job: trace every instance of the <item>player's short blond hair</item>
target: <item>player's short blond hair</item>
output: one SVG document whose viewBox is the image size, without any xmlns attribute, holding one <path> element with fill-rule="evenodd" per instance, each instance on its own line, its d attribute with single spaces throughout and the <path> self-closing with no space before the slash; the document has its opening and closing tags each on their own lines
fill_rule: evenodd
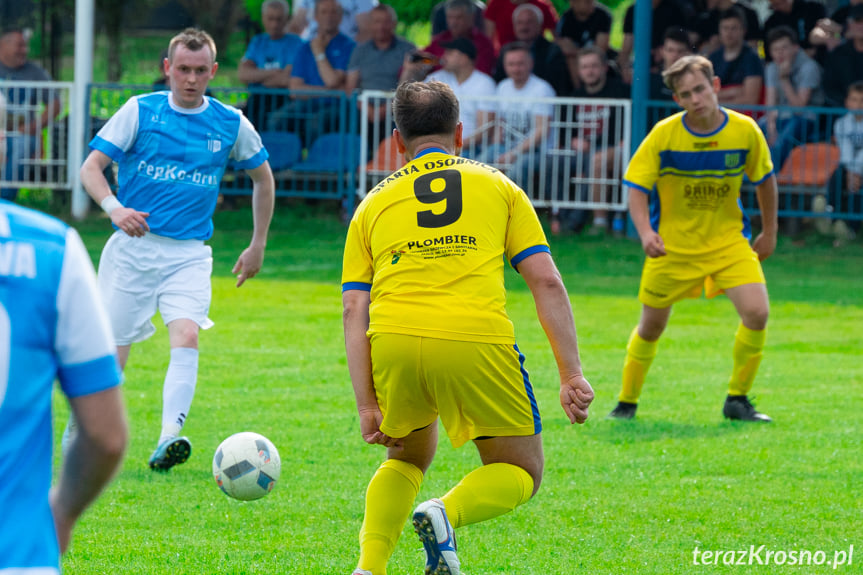
<svg viewBox="0 0 863 575">
<path fill-rule="evenodd" d="M 714 76 L 714 71 L 711 61 L 700 55 L 687 55 L 682 57 L 666 70 L 662 72 L 663 83 L 676 94 L 676 83 L 682 76 L 688 73 L 701 73 L 712 83 Z"/>
<path fill-rule="evenodd" d="M 173 37 L 170 42 L 167 56 L 169 63 L 173 61 L 173 56 L 178 45 L 182 45 L 191 51 L 197 51 L 203 49 L 205 46 L 210 48 L 213 62 L 215 62 L 217 53 L 216 45 L 212 37 L 206 31 L 196 28 L 189 27 Z"/>
</svg>

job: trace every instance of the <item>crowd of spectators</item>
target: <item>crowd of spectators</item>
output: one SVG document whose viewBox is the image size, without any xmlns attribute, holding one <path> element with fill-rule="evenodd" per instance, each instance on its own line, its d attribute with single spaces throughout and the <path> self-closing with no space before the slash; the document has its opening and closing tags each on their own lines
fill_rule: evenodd
<svg viewBox="0 0 863 575">
<path fill-rule="evenodd" d="M 440 80 L 450 85 L 461 99 L 467 155 L 507 167 L 514 179 L 528 178 L 526 163 L 535 168 L 544 145 L 576 146 L 549 132 L 552 105 L 519 106 L 518 99 L 626 97 L 632 81 L 634 4 L 627 9 L 623 21 L 623 40 L 619 52 L 608 45 L 614 16 L 597 0 L 569 0 L 569 9 L 559 15 L 551 0 L 445 0 L 436 5 L 429 16 L 433 31 L 428 45 L 418 47 L 395 33 L 399 17 L 394 7 L 375 0 L 292 0 L 265 0 L 262 5 L 263 32 L 252 39 L 239 66 L 238 79 L 251 89 L 245 112 L 259 130 L 298 132 L 306 146 L 344 120 L 336 98 L 301 91 L 392 91 L 405 80 Z M 825 5 L 817 0 L 768 0 L 770 10 L 763 22 L 746 0 L 652 0 L 650 100 L 672 100 L 672 92 L 662 83 L 661 72 L 687 53 L 701 53 L 709 58 L 720 81 L 719 103 L 743 110 L 756 118 L 767 136 L 778 172 L 794 147 L 802 143 L 833 139 L 834 126 L 817 113 L 796 111 L 791 108 L 827 106 L 844 108 L 863 78 L 863 0 L 853 0 L 828 15 Z M 18 29 L 0 35 L 0 79 L 32 78 Z M 356 117 L 369 118 L 369 150 L 390 132 L 386 109 L 379 105 Z M 615 148 L 606 144 L 600 150 L 592 146 L 591 170 L 599 172 Z M 30 153 L 25 145 L 11 147 L 6 173 L 12 174 L 20 163 L 19 152 Z M 859 183 L 858 162 L 843 167 L 842 185 Z M 848 133 L 860 123 L 844 122 L 842 142 L 863 141 L 863 132 Z M 481 100 L 490 96 L 502 96 L 497 111 Z M 588 195 L 601 199 L 605 192 L 595 187 Z M 598 225 L 608 220 L 601 212 L 594 218 Z M 767 112 L 756 108 L 762 105 L 778 107 Z"/>
<path fill-rule="evenodd" d="M 519 106 L 518 98 L 541 102 L 554 97 L 627 98 L 631 84 L 634 43 L 634 4 L 624 13 L 623 42 L 618 52 L 608 45 L 614 16 L 597 0 L 570 0 L 569 9 L 559 15 L 551 0 L 445 0 L 436 5 L 429 16 L 432 34 L 427 46 L 418 47 L 396 35 L 397 10 L 376 0 L 295 0 L 293 17 L 285 0 L 267 0 L 262 7 L 265 32 L 253 40 L 240 66 L 240 79 L 252 88 L 274 88 L 343 90 L 349 94 L 365 90 L 393 90 L 404 80 L 438 80 L 451 85 L 461 102 L 466 146 L 463 154 L 504 167 L 517 181 L 530 178 L 547 144 L 590 150 L 589 168 L 592 179 L 604 179 L 620 145 L 613 133 L 599 146 L 583 134 L 568 141 L 550 133 L 552 105 Z M 834 128 L 814 113 L 801 113 L 790 108 L 826 106 L 845 107 L 850 87 L 863 80 L 863 0 L 853 0 L 828 16 L 825 5 L 817 0 L 769 0 L 769 12 L 763 20 L 745 0 L 652 0 L 650 100 L 673 100 L 672 93 L 661 80 L 661 72 L 687 53 L 701 53 L 709 58 L 720 81 L 719 103 L 740 109 L 757 119 L 769 140 L 777 172 L 796 145 L 830 138 Z M 308 128 L 333 122 L 332 99 L 264 94 L 250 96 L 247 114 L 260 129 L 298 131 L 307 143 L 320 129 Z M 369 150 L 390 132 L 384 107 L 369 110 Z M 581 107 L 571 113 L 601 120 L 609 118 L 607 109 Z M 601 185 L 593 184 L 582 195 L 601 202 L 608 195 Z M 594 228 L 609 225 L 607 214 L 598 210 L 593 217 Z M 501 96 L 495 110 L 482 98 Z M 852 170 L 842 183 L 860 181 Z M 756 108 L 763 105 L 779 107 L 769 113 Z M 857 122 L 845 122 L 845 132 Z"/>
</svg>

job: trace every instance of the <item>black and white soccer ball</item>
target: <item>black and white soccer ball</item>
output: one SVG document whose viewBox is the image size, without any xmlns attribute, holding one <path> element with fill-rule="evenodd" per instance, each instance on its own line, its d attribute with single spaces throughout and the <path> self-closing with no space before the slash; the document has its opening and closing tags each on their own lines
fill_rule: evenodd
<svg viewBox="0 0 863 575">
<path fill-rule="evenodd" d="M 259 434 L 251 432 L 240 432 L 227 438 L 218 446 L 213 459 L 213 475 L 220 489 L 229 496 L 239 500 L 248 501 L 261 498 L 271 492 L 279 478 L 281 465 L 278 451 L 271 441 Z"/>
</svg>

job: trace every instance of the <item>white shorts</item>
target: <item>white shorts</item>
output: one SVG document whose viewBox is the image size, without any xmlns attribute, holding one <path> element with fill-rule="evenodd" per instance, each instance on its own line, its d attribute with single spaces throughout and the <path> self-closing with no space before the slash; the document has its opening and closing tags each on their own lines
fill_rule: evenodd
<svg viewBox="0 0 863 575">
<path fill-rule="evenodd" d="M 117 346 L 127 345 L 145 340 L 156 332 L 151 320 L 158 308 L 166 325 L 177 319 L 191 319 L 204 330 L 214 325 L 208 317 L 211 295 L 212 249 L 199 240 L 177 240 L 148 233 L 143 238 L 134 238 L 117 230 L 107 242 L 101 254 L 98 273 L 99 287 L 106 304 Z"/>
</svg>

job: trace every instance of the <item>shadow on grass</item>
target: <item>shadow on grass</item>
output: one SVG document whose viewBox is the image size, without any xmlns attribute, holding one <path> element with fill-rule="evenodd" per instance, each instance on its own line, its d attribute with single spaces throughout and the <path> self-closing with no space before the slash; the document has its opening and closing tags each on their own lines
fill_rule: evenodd
<svg viewBox="0 0 863 575">
<path fill-rule="evenodd" d="M 709 424 L 697 424 L 684 422 L 664 421 L 648 421 L 636 419 L 628 421 L 606 420 L 591 429 L 587 432 L 593 439 L 615 445 L 653 442 L 667 440 L 726 437 L 764 425 L 748 423 L 725 421 Z"/>
</svg>

